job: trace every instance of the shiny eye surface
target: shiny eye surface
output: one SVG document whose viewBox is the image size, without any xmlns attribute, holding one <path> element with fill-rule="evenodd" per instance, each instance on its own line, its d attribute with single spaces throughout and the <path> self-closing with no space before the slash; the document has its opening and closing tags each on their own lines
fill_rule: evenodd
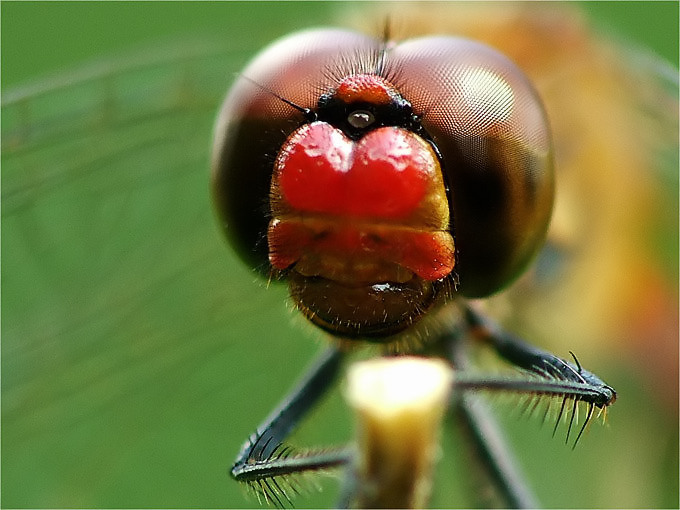
<svg viewBox="0 0 680 510">
<path fill-rule="evenodd" d="M 427 37 L 408 40 L 385 47 L 380 40 L 349 31 L 324 29 L 298 33 L 274 43 L 250 63 L 227 97 L 219 117 L 213 152 L 213 193 L 226 233 L 247 263 L 267 274 L 271 271 L 288 278 L 291 294 L 299 309 L 316 324 L 338 336 L 387 338 L 419 322 L 430 310 L 453 296 L 480 297 L 497 292 L 518 276 L 542 244 L 552 209 L 554 185 L 550 134 L 541 102 L 523 74 L 510 60 L 483 44 L 455 37 Z M 381 249 L 365 247 L 360 240 L 368 236 L 383 240 Z"/>
</svg>

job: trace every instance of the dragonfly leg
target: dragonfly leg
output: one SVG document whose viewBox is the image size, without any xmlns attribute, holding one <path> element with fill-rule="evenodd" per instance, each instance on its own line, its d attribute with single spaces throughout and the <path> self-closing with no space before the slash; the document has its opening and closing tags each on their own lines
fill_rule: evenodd
<svg viewBox="0 0 680 510">
<path fill-rule="evenodd" d="M 488 406 L 475 394 L 475 390 L 508 391 L 547 397 L 556 396 L 562 403 L 555 430 L 564 411 L 565 405 L 569 402 L 572 415 L 568 427 L 566 439 L 568 443 L 578 402 L 584 402 L 588 407 L 588 411 L 574 444 L 574 448 L 592 416 L 595 407 L 605 408 L 616 400 L 616 392 L 595 375 L 582 368 L 573 353 L 574 363 L 566 361 L 553 354 L 530 345 L 518 337 L 502 329 L 467 303 L 459 303 L 463 316 L 463 325 L 468 330 L 445 338 L 449 358 L 457 370 L 458 391 L 454 391 L 455 405 L 483 463 L 507 505 L 516 508 L 536 507 L 535 499 L 520 475 L 516 462 Z M 524 377 L 482 376 L 467 372 L 469 365 L 466 351 L 467 343 L 459 341 L 461 336 L 472 336 L 485 342 L 507 361 L 526 372 Z M 534 399 L 534 409 L 540 400 Z"/>
<path fill-rule="evenodd" d="M 301 380 L 279 405 L 262 423 L 244 444 L 231 470 L 231 476 L 238 481 L 248 483 L 258 494 L 278 506 L 284 506 L 289 501 L 288 490 L 297 491 L 289 476 L 306 471 L 317 471 L 347 464 L 351 460 L 352 452 L 348 449 L 326 449 L 319 451 L 294 452 L 282 443 L 306 414 L 326 392 L 337 378 L 343 355 L 338 349 L 332 347 L 323 352 L 310 368 Z"/>
<path fill-rule="evenodd" d="M 571 353 L 575 363 L 569 362 L 549 352 L 540 349 L 525 342 L 516 336 L 503 330 L 487 317 L 478 312 L 468 303 L 462 303 L 463 313 L 469 333 L 481 340 L 486 342 L 503 358 L 510 363 L 520 368 L 544 377 L 591 386 L 599 390 L 599 397 L 593 400 L 592 404 L 600 409 L 613 403 L 616 399 L 616 391 L 604 382 L 596 375 L 582 368 L 575 355 Z"/>
</svg>

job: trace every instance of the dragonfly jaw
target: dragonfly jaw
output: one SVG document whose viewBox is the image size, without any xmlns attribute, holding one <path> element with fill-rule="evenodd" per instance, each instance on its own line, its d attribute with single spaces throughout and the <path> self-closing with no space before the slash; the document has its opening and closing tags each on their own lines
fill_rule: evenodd
<svg viewBox="0 0 680 510">
<path fill-rule="evenodd" d="M 431 282 L 415 276 L 403 283 L 384 281 L 371 282 L 360 285 L 349 285 L 319 276 L 307 277 L 293 271 L 289 276 L 289 286 L 290 294 L 297 307 L 307 319 L 319 327 L 335 336 L 350 339 L 361 339 L 378 343 L 391 343 L 401 333 L 411 327 L 443 301 L 442 297 L 447 292 L 442 292 L 447 286 L 442 282 Z"/>
</svg>

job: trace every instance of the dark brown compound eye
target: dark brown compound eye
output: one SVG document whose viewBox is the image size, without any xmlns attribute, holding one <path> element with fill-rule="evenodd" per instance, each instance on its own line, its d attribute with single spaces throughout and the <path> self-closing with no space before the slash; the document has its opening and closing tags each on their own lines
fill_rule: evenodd
<svg viewBox="0 0 680 510">
<path fill-rule="evenodd" d="M 531 85 L 513 63 L 491 48 L 468 40 L 449 37 L 427 37 L 385 46 L 383 41 L 349 31 L 325 29 L 297 33 L 272 44 L 250 63 L 227 96 L 218 120 L 213 153 L 213 193 L 222 224 L 232 244 L 246 262 L 268 275 L 273 272 L 290 277 L 291 295 L 306 316 L 322 328 L 343 337 L 388 338 L 418 323 L 432 308 L 458 294 L 477 298 L 497 292 L 518 276 L 542 244 L 552 209 L 554 187 L 550 136 L 543 108 Z"/>
</svg>

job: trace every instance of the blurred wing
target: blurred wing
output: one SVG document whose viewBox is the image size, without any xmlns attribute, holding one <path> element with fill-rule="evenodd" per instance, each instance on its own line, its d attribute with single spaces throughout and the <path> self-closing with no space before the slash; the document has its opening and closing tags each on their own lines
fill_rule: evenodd
<svg viewBox="0 0 680 510">
<path fill-rule="evenodd" d="M 210 44 L 174 47 L 121 60 L 111 61 L 2 94 L 2 270 L 3 438 L 3 505 L 8 506 L 222 506 L 228 501 L 243 505 L 239 487 L 227 483 L 226 468 L 256 420 L 247 414 L 231 415 L 229 407 L 248 398 L 247 388 L 257 389 L 262 363 L 274 362 L 298 347 L 313 351 L 314 346 L 287 338 L 283 292 L 268 292 L 254 283 L 256 278 L 233 259 L 216 226 L 209 197 L 209 156 L 214 116 L 236 70 L 241 69 L 252 52 Z M 274 328 L 283 334 L 268 342 L 266 353 L 253 338 L 268 338 Z M 288 381 L 294 376 L 272 369 L 272 378 Z M 213 456 L 210 452 L 227 440 L 229 450 Z M 256 415 L 264 415 L 269 404 L 265 399 Z"/>
</svg>

